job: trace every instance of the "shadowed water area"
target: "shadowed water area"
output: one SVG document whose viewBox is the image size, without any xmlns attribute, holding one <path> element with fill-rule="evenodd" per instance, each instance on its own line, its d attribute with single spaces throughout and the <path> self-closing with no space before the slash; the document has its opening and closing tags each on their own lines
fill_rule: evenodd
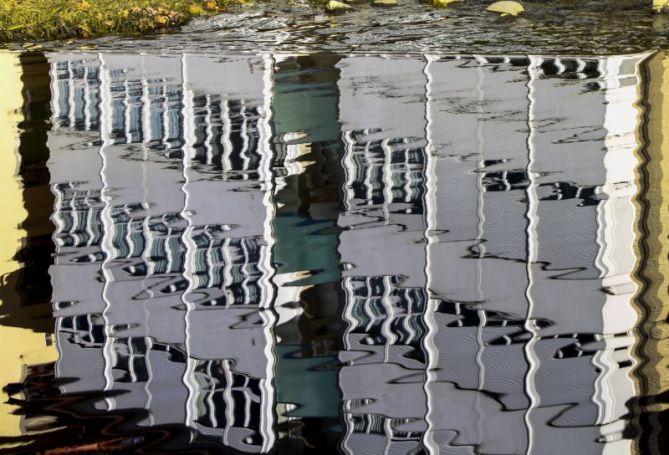
<svg viewBox="0 0 669 455">
<path fill-rule="evenodd" d="M 74 453 L 489 454 L 660 454 L 667 439 L 667 330 L 669 271 L 668 176 L 669 56 L 661 52 L 591 58 L 420 55 L 165 52 L 161 54 L 61 52 L 0 53 L 6 91 L 0 114 L 0 211 L 0 338 L 3 342 L 0 407 L 0 453 Z"/>
</svg>

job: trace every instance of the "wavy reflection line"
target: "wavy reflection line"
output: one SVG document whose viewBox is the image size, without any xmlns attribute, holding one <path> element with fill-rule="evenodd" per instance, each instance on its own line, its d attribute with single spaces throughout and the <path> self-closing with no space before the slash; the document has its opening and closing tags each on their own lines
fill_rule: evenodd
<svg viewBox="0 0 669 455">
<path fill-rule="evenodd" d="M 184 202 L 181 214 L 182 219 L 186 220 L 187 225 L 182 234 L 181 241 L 185 248 L 183 275 L 187 282 L 187 287 L 181 295 L 181 300 L 186 309 L 184 316 L 185 328 L 185 339 L 186 367 L 182 381 L 189 391 L 186 406 L 187 425 L 194 429 L 198 413 L 196 400 L 198 396 L 198 384 L 195 378 L 195 370 L 197 366 L 197 362 L 192 353 L 192 345 L 193 330 L 191 318 L 195 303 L 191 301 L 191 296 L 197 285 L 197 280 L 195 276 L 197 246 L 193 240 L 194 227 L 190 205 L 191 195 L 189 189 L 191 178 L 192 157 L 196 140 L 194 131 L 193 94 L 189 86 L 188 73 L 187 54 L 183 53 L 180 60 L 181 68 L 182 102 L 181 118 L 182 118 L 184 144 L 182 148 L 182 170 L 183 182 L 180 189 L 184 195 Z M 224 442 L 228 445 L 226 438 L 227 432 L 224 436 Z"/>
<path fill-rule="evenodd" d="M 435 405 L 431 387 L 437 380 L 437 372 L 439 357 L 439 351 L 435 343 L 435 338 L 439 329 L 435 317 L 435 313 L 438 307 L 438 301 L 432 294 L 433 265 L 432 260 L 432 247 L 439 241 L 435 235 L 437 224 L 437 205 L 436 201 L 437 193 L 436 159 L 434 151 L 432 131 L 434 127 L 434 123 L 431 110 L 433 77 L 431 71 L 432 64 L 440 59 L 435 55 L 424 55 L 426 63 L 423 70 L 426 79 L 425 88 L 425 121 L 426 137 L 425 158 L 427 162 L 425 168 L 426 188 L 424 199 L 426 204 L 425 213 L 425 219 L 426 259 L 425 263 L 426 287 L 426 306 L 424 310 L 424 321 L 427 329 L 423 339 L 422 344 L 427 354 L 426 377 L 423 388 L 425 393 L 427 402 L 425 419 L 427 426 L 422 443 L 431 455 L 439 454 L 439 447 L 434 438 L 436 423 L 433 414 Z"/>
<path fill-rule="evenodd" d="M 142 202 L 143 208 L 146 212 L 142 224 L 142 238 L 144 242 L 144 247 L 141 252 L 141 260 L 143 264 L 147 264 L 147 271 L 142 280 L 142 289 L 147 289 L 150 296 L 141 303 L 144 316 L 143 322 L 145 333 L 146 348 L 144 353 L 148 378 L 145 383 L 143 389 L 147 397 L 145 408 L 150 411 L 153 400 L 153 395 L 151 389 L 155 374 L 152 366 L 150 353 L 153 349 L 153 340 L 150 336 L 150 316 L 149 303 L 154 299 L 153 290 L 148 289 L 148 279 L 151 274 L 149 269 L 151 264 L 150 249 L 154 242 L 152 231 L 149 224 L 151 218 L 148 182 L 148 178 L 149 142 L 153 140 L 151 116 L 151 100 L 149 90 L 148 78 L 142 78 L 141 112 L 142 116 L 142 131 L 143 135 L 142 148 L 142 160 L 141 164 L 142 170 Z M 155 417 L 153 412 L 148 412 L 148 418 L 151 425 L 155 424 Z M 148 72 L 143 58 L 141 63 L 142 73 Z"/>
<path fill-rule="evenodd" d="M 265 377 L 261 379 L 261 386 L 264 392 L 262 403 L 262 411 L 261 433 L 263 435 L 262 452 L 269 452 L 276 444 L 275 425 L 275 399 L 276 395 L 274 373 L 276 366 L 275 350 L 276 340 L 273 331 L 279 317 L 272 308 L 276 295 L 273 279 L 276 273 L 273 264 L 272 254 L 276 240 L 271 226 L 276 215 L 276 208 L 272 198 L 274 191 L 274 186 L 272 176 L 272 151 L 271 147 L 272 131 L 271 126 L 272 112 L 273 77 L 274 59 L 269 55 L 263 55 L 264 68 L 263 73 L 263 103 L 259 128 L 260 137 L 259 142 L 261 157 L 259 177 L 262 183 L 263 197 L 263 204 L 267 213 L 264 222 L 263 234 L 265 246 L 261 246 L 261 256 L 260 260 L 262 275 L 259 284 L 264 294 L 259 302 L 260 312 L 263 319 L 263 332 L 267 342 L 264 347 L 265 363 Z"/>
<path fill-rule="evenodd" d="M 114 337 L 111 321 L 109 315 L 112 304 L 109 294 L 111 285 L 113 281 L 113 275 L 110 269 L 111 263 L 115 257 L 113 244 L 114 222 L 112 218 L 112 202 L 107 175 L 108 167 L 107 152 L 109 147 L 113 143 L 109 135 L 111 125 L 107 122 L 111 121 L 111 100 L 108 96 L 111 92 L 111 87 L 108 68 L 104 56 L 98 53 L 99 67 L 100 103 L 100 134 L 101 144 L 98 151 L 101 161 L 101 168 L 99 173 L 102 186 L 100 198 L 103 204 L 101 215 L 104 235 L 102 239 L 101 248 L 104 254 L 104 258 L 101 269 L 104 280 L 102 295 L 104 306 L 102 313 L 104 324 L 105 339 L 103 349 L 104 365 L 105 391 L 111 390 L 114 382 L 112 369 L 116 361 L 113 345 Z M 115 399 L 109 396 L 105 398 L 109 410 L 115 409 Z M 74 121 L 70 118 L 70 124 L 74 126 Z M 69 107 L 73 110 L 73 105 L 68 102 Z M 70 64 L 68 60 L 68 70 Z"/>
<path fill-rule="evenodd" d="M 539 220 L 537 212 L 538 198 L 535 180 L 538 175 L 534 171 L 535 152 L 534 135 L 534 110 L 536 101 L 534 84 L 539 75 L 538 69 L 543 59 L 530 55 L 527 69 L 529 78 L 527 83 L 528 111 L 528 128 L 527 145 L 528 153 L 527 174 L 530 182 L 526 189 L 527 201 L 527 209 L 526 213 L 527 225 L 526 231 L 527 239 L 527 253 L 526 270 L 528 282 L 525 295 L 528 306 L 525 324 L 525 328 L 530 334 L 530 339 L 526 343 L 524 350 L 529 366 L 525 378 L 525 387 L 530 403 L 525 413 L 524 418 L 528 434 L 528 444 L 526 454 L 531 455 L 534 448 L 534 433 L 531 418 L 532 411 L 539 406 L 540 398 L 535 385 L 535 375 L 538 370 L 540 361 L 535 351 L 534 347 L 538 340 L 538 328 L 534 319 L 534 310 L 535 304 L 532 290 L 535 279 L 533 271 L 538 258 L 538 249 L 537 228 Z"/>
<path fill-rule="evenodd" d="M 482 288 L 483 272 L 483 259 L 486 253 L 484 238 L 485 211 L 485 188 L 483 184 L 483 169 L 485 161 L 484 150 L 485 144 L 482 132 L 483 128 L 483 105 L 485 94 L 483 87 L 484 78 L 483 67 L 487 62 L 482 57 L 474 56 L 479 64 L 476 68 L 477 74 L 477 82 L 475 90 L 477 94 L 477 115 L 476 138 L 478 159 L 476 163 L 477 184 L 477 223 L 476 230 L 477 234 L 475 242 L 478 248 L 478 258 L 476 258 L 476 300 L 483 303 L 485 296 Z M 485 386 L 485 366 L 482 360 L 485 347 L 483 340 L 483 330 L 486 324 L 486 312 L 482 308 L 477 310 L 479 322 L 477 326 L 476 337 L 478 345 L 475 361 L 478 367 L 477 390 L 483 391 Z M 481 394 L 476 394 L 474 406 L 477 416 L 477 441 L 483 441 L 483 424 L 484 414 L 481 408 Z"/>
</svg>

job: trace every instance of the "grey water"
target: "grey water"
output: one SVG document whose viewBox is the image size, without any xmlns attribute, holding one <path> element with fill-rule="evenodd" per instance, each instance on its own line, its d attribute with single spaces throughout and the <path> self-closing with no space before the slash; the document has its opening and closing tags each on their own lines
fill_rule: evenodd
<svg viewBox="0 0 669 455">
<path fill-rule="evenodd" d="M 73 53 L 21 53 L 24 107 L 19 150 L 23 164 L 17 170 L 27 215 L 19 258 L 21 279 L 3 282 L 2 324 L 41 333 L 58 354 L 53 362 L 25 365 L 22 380 L 2 385 L 21 424 L 19 435 L 0 431 L 5 453 L 157 453 L 528 454 L 660 454 L 666 434 L 662 326 L 662 298 L 666 293 L 661 183 L 662 127 L 655 123 L 664 106 L 655 87 L 663 80 L 663 54 L 640 53 L 605 57 L 338 54 L 334 53 Z"/>
</svg>

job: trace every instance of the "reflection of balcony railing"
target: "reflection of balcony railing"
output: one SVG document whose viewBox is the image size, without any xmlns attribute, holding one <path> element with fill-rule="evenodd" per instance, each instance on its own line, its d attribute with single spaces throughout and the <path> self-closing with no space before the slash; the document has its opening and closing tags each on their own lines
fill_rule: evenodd
<svg viewBox="0 0 669 455">
<path fill-rule="evenodd" d="M 261 426 L 265 417 L 262 413 L 262 403 L 266 401 L 272 401 L 273 397 L 263 396 L 265 391 L 258 379 L 234 372 L 229 361 L 199 361 L 195 367 L 195 379 L 198 385 L 198 392 L 193 398 L 194 406 L 197 410 L 193 420 L 197 429 L 208 436 L 219 435 L 226 445 L 250 452 L 256 452 L 263 444 Z"/>
<path fill-rule="evenodd" d="M 220 94 L 194 94 L 191 103 L 192 110 L 188 119 L 184 118 L 184 90 L 175 80 L 182 78 L 179 73 L 168 74 L 158 78 L 136 79 L 128 77 L 126 68 L 108 69 L 108 85 L 103 88 L 100 80 L 101 62 L 99 58 L 86 58 L 79 60 L 54 62 L 52 72 L 52 112 L 55 126 L 95 131 L 100 129 L 100 118 L 107 102 L 108 127 L 109 141 L 114 144 L 145 144 L 156 150 L 179 150 L 185 143 L 185 122 L 189 122 L 195 139 L 192 148 L 192 159 L 200 165 L 224 172 L 232 178 L 256 178 L 261 161 L 258 144 L 259 137 L 258 122 L 260 118 L 259 107 L 240 99 L 222 98 Z"/>
<path fill-rule="evenodd" d="M 419 145 L 421 141 L 414 138 L 391 138 L 367 140 L 366 136 L 384 134 L 380 131 L 363 130 L 343 133 L 348 150 L 345 162 L 347 174 L 347 206 L 351 211 L 356 207 L 364 208 L 373 205 L 394 206 L 393 210 L 399 210 L 412 214 L 421 214 L 422 208 L 425 155 L 425 150 Z"/>
<path fill-rule="evenodd" d="M 370 363 L 390 360 L 388 350 L 395 346 L 398 353 L 393 354 L 395 358 L 403 356 L 415 362 L 425 358 L 421 343 L 427 331 L 423 321 L 426 309 L 427 300 L 423 288 L 399 288 L 396 281 L 388 277 L 367 277 L 365 278 L 346 278 L 343 284 L 346 294 L 346 308 L 344 312 L 348 326 L 344 338 L 347 351 L 371 353 L 374 347 L 382 347 L 385 352 L 370 356 L 366 355 L 360 360 L 352 363 Z"/>
</svg>

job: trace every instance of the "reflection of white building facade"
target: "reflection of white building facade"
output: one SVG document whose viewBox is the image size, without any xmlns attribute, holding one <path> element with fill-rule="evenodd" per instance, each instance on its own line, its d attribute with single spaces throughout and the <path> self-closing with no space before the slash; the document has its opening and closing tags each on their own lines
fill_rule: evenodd
<svg viewBox="0 0 669 455">
<path fill-rule="evenodd" d="M 430 453 L 550 453 L 630 453 L 623 434 L 627 401 L 636 392 L 630 378 L 632 331 L 637 316 L 631 305 L 635 206 L 637 57 L 592 60 L 524 58 L 426 58 L 347 57 L 339 61 L 339 121 L 346 150 L 341 159 L 346 178 L 338 250 L 343 264 L 344 330 L 339 379 L 346 430 L 340 447 L 347 453 L 409 453 L 423 448 Z M 144 425 L 185 424 L 202 436 L 244 451 L 267 452 L 276 444 L 279 407 L 274 391 L 276 339 L 271 329 L 282 320 L 298 315 L 299 273 L 279 275 L 273 262 L 275 194 L 283 179 L 272 166 L 273 58 L 168 56 L 81 55 L 51 57 L 54 127 L 50 140 L 58 256 L 51 271 L 59 348 L 58 377 L 80 379 L 62 386 L 65 392 L 104 390 L 112 392 L 100 410 L 146 408 Z M 286 175 L 299 173 L 303 144 L 286 146 Z"/>
<path fill-rule="evenodd" d="M 146 425 L 184 423 L 206 437 L 218 437 L 236 449 L 266 453 L 274 444 L 274 411 L 272 334 L 273 313 L 267 310 L 274 300 L 270 254 L 272 242 L 265 224 L 271 221 L 271 206 L 265 199 L 271 192 L 267 187 L 269 116 L 267 78 L 272 66 L 263 58 L 241 58 L 220 63 L 210 59 L 81 55 L 73 60 L 53 60 L 53 109 L 56 125 L 79 127 L 85 140 L 98 139 L 86 130 L 100 130 L 99 154 L 76 150 L 79 144 L 63 144 L 69 138 L 56 130 L 51 139 L 53 180 L 74 182 L 54 185 L 58 201 L 55 213 L 59 257 L 52 270 L 61 356 L 56 373 L 62 377 L 82 377 L 79 381 L 64 386 L 65 391 L 106 390 L 124 392 L 106 400 L 107 409 L 148 409 Z M 90 374 L 81 374 L 81 364 L 90 365 Z M 79 166 L 72 168 L 73 153 Z M 203 88 L 217 86 L 215 93 Z M 82 286 L 67 285 L 81 280 Z"/>
<path fill-rule="evenodd" d="M 627 400 L 633 397 L 631 344 L 637 316 L 631 304 L 636 287 L 631 277 L 635 259 L 633 243 L 637 113 L 638 57 L 599 60 L 522 58 L 428 59 L 424 63 L 411 59 L 351 59 L 343 62 L 340 82 L 342 123 L 347 143 L 347 209 L 353 213 L 342 220 L 342 261 L 353 265 L 343 283 L 349 294 L 345 316 L 349 324 L 340 383 L 344 394 L 348 430 L 343 446 L 347 453 L 406 453 L 421 443 L 431 453 L 630 453 L 629 441 L 623 440 Z M 402 159 L 397 147 L 415 150 L 423 160 Z M 410 201 L 418 193 L 426 212 L 412 214 Z M 382 234 L 396 231 L 391 249 Z M 418 344 L 411 344 L 412 335 L 425 330 Z"/>
</svg>

